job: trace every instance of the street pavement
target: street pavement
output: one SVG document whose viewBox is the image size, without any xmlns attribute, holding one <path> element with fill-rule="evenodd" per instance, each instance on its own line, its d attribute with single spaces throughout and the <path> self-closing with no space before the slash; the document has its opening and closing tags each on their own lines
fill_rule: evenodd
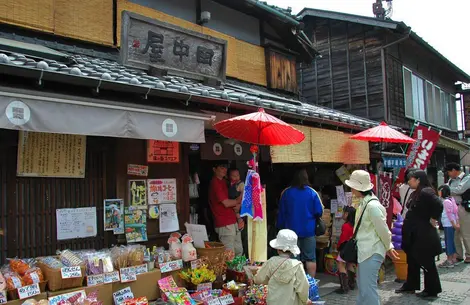
<svg viewBox="0 0 470 305">
<path fill-rule="evenodd" d="M 470 264 L 462 264 L 451 269 L 439 269 L 443 291 L 436 300 L 423 300 L 413 295 L 394 294 L 394 290 L 400 287 L 402 284 L 394 282 L 395 278 L 394 270 L 392 265 L 387 269 L 385 281 L 379 285 L 379 293 L 381 300 L 381 305 L 421 305 L 428 304 L 439 305 L 443 304 L 450 305 L 470 305 Z M 318 274 L 317 277 L 320 281 L 319 285 L 321 298 L 328 305 L 356 305 L 357 289 L 346 294 L 342 295 L 335 292 L 339 285 L 337 277 L 325 274 Z M 441 261 L 443 260 L 445 255 L 441 255 Z"/>
</svg>

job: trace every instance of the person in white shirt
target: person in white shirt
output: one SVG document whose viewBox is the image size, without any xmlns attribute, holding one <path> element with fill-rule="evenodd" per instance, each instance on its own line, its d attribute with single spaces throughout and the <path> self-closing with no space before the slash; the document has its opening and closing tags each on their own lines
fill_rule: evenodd
<svg viewBox="0 0 470 305">
<path fill-rule="evenodd" d="M 353 196 L 360 198 L 361 202 L 356 213 L 356 221 L 355 230 L 357 230 L 356 238 L 358 253 L 358 269 L 357 280 L 359 291 L 356 303 L 358 305 L 380 305 L 380 300 L 377 290 L 378 274 L 386 254 L 393 259 L 398 259 L 398 253 L 395 251 L 391 241 L 391 233 L 386 222 L 386 210 L 372 191 L 374 186 L 371 182 L 369 173 L 362 170 L 356 170 L 351 175 L 350 179 L 344 182 L 352 189 Z M 357 223 L 363 213 L 362 219 L 360 224 Z"/>
<path fill-rule="evenodd" d="M 414 191 L 408 184 L 409 177 L 412 172 L 416 170 L 415 168 L 410 168 L 405 171 L 405 179 L 404 183 L 399 186 L 399 190 L 400 200 L 402 207 L 402 217 L 405 218 L 409 207 L 408 204 L 410 200 L 411 196 L 411 195 Z"/>
</svg>

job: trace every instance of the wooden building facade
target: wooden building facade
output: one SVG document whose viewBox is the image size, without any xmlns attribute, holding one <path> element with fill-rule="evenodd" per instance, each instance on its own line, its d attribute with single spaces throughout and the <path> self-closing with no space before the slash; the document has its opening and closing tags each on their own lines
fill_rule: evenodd
<svg viewBox="0 0 470 305">
<path fill-rule="evenodd" d="M 418 121 L 434 126 L 453 138 L 457 138 L 456 93 L 454 84 L 458 81 L 467 82 L 470 77 L 434 49 L 403 23 L 347 14 L 305 8 L 299 15 L 305 24 L 305 31 L 321 55 L 316 61 L 309 66 L 301 65 L 299 70 L 300 88 L 303 100 L 310 103 L 339 110 L 377 121 L 384 120 L 391 124 L 410 130 L 414 122 Z"/>
</svg>

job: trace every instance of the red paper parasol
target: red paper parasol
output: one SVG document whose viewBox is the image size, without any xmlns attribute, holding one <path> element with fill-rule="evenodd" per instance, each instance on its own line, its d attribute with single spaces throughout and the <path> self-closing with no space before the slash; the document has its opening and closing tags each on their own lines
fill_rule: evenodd
<svg viewBox="0 0 470 305">
<path fill-rule="evenodd" d="M 414 143 L 415 140 L 398 131 L 397 131 L 390 127 L 383 121 L 379 126 L 371 128 L 354 135 L 350 137 L 352 139 L 364 141 L 376 142 L 395 143 Z"/>
<path fill-rule="evenodd" d="M 214 125 L 216 131 L 225 137 L 257 145 L 268 145 L 273 146 L 299 144 L 306 138 L 304 134 L 290 125 L 275 117 L 265 113 L 264 109 L 260 108 L 258 112 L 245 115 L 239 116 L 219 122 Z"/>
</svg>

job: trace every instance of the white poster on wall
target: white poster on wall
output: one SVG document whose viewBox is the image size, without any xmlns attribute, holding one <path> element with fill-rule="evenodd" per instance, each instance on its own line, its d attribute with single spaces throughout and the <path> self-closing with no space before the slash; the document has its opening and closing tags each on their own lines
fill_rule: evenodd
<svg viewBox="0 0 470 305">
<path fill-rule="evenodd" d="M 179 224 L 177 211 L 176 204 L 161 204 L 160 207 L 160 223 L 159 225 L 160 233 L 173 232 L 178 231 L 179 229 Z"/>
<path fill-rule="evenodd" d="M 63 240 L 79 238 L 84 238 L 93 237 L 97 235 L 97 222 L 96 207 L 87 207 L 83 208 L 79 208 L 57 209 L 56 212 L 57 240 Z"/>
</svg>

